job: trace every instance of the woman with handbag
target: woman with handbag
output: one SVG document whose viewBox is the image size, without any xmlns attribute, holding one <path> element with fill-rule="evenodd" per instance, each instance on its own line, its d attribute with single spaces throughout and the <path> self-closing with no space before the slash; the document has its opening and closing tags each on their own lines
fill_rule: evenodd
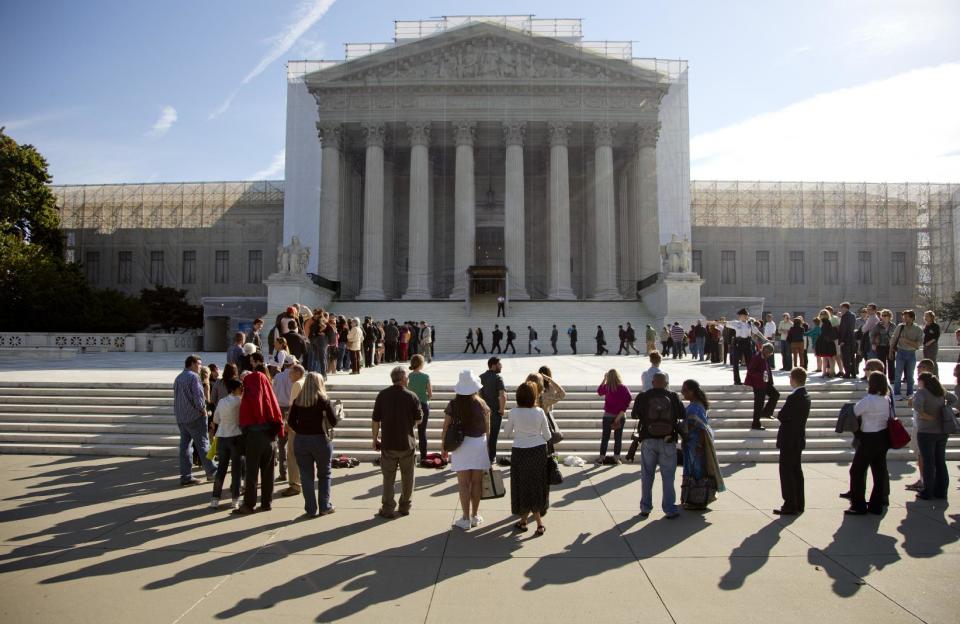
<svg viewBox="0 0 960 624">
<path fill-rule="evenodd" d="M 289 418 L 289 426 L 296 434 L 293 451 L 300 471 L 301 487 L 304 499 L 305 508 L 304 518 L 311 518 L 333 513 L 335 509 L 330 501 L 332 480 L 331 475 L 331 461 L 333 456 L 332 433 L 337 420 L 332 404 L 327 396 L 322 376 L 316 372 L 310 372 L 305 376 L 303 388 L 291 406 Z M 313 484 L 316 476 L 317 486 Z"/>
<path fill-rule="evenodd" d="M 551 370 L 546 366 L 541 366 L 536 373 L 532 373 L 525 379 L 536 384 L 538 389 L 538 405 L 546 414 L 552 435 L 547 447 L 548 455 L 555 455 L 555 445 L 562 441 L 563 437 L 552 414 L 554 406 L 566 397 L 566 393 L 562 386 L 553 379 Z"/>
<path fill-rule="evenodd" d="M 478 526 L 483 520 L 478 511 L 482 490 L 482 476 L 491 466 L 488 454 L 487 443 L 490 427 L 490 409 L 478 394 L 482 386 L 479 377 L 469 370 L 462 370 L 454 390 L 456 396 L 448 404 L 445 410 L 442 437 L 442 455 L 445 460 L 449 453 L 452 470 L 457 473 L 460 502 L 463 515 L 452 525 L 463 530 Z M 450 430 L 457 435 L 448 437 Z M 458 444 L 456 438 L 461 438 Z"/>
<path fill-rule="evenodd" d="M 889 479 L 886 457 L 890 444 L 888 422 L 894 415 L 887 377 L 881 372 L 871 372 L 868 378 L 868 394 L 854 406 L 854 412 L 860 420 L 859 442 L 850 469 L 850 508 L 844 511 L 849 515 L 863 515 L 868 513 L 880 515 L 889 503 Z M 873 486 L 869 502 L 865 499 L 866 481 L 866 473 L 868 468 L 872 471 Z"/>
<path fill-rule="evenodd" d="M 614 456 L 613 463 L 618 464 L 622 463 L 620 458 L 622 447 L 622 437 L 625 420 L 625 412 L 629 407 L 632 400 L 632 395 L 628 387 L 623 384 L 621 376 L 616 369 L 609 369 L 597 390 L 597 394 L 604 397 L 604 411 L 602 421 L 602 433 L 599 458 L 595 461 L 598 465 L 606 462 L 606 453 L 612 431 L 614 438 Z"/>
<path fill-rule="evenodd" d="M 723 491 L 723 482 L 713 442 L 714 433 L 709 424 L 707 413 L 709 402 L 699 382 L 689 379 L 684 382 L 681 389 L 682 397 L 688 402 L 682 427 L 683 474 L 681 492 L 681 499 L 684 509 L 693 510 L 706 510 L 709 504 L 715 500 L 718 491 Z"/>
<path fill-rule="evenodd" d="M 937 377 L 927 371 L 918 377 L 918 389 L 912 397 L 912 406 L 917 416 L 917 444 L 922 460 L 921 465 L 923 489 L 917 493 L 917 498 L 925 500 L 946 499 L 949 480 L 945 456 L 948 433 L 945 432 L 943 424 L 944 410 L 948 409 L 945 398 L 945 392 Z"/>
<path fill-rule="evenodd" d="M 546 529 L 542 521 L 549 504 L 549 489 L 547 444 L 552 436 L 546 414 L 537 406 L 538 392 L 535 382 L 526 381 L 516 389 L 516 407 L 511 409 L 504 425 L 504 435 L 513 439 L 511 454 L 511 512 L 521 517 L 514 527 L 519 532 L 526 532 L 530 514 L 537 523 L 536 535 L 542 535 Z"/>
</svg>

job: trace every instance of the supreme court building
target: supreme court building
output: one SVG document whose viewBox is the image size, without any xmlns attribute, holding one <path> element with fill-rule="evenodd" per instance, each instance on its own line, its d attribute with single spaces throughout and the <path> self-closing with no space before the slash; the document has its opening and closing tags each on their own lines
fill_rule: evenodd
<svg viewBox="0 0 960 624">
<path fill-rule="evenodd" d="M 584 42 L 579 21 L 509 17 L 459 18 L 396 23 L 394 42 L 382 44 L 347 44 L 344 62 L 289 62 L 284 215 L 284 241 L 295 235 L 311 250 L 308 271 L 338 284 L 340 300 L 463 300 L 470 296 L 500 292 L 514 300 L 636 300 L 639 284 L 654 281 L 661 268 L 660 245 L 674 236 L 690 238 L 690 200 L 686 74 L 685 62 L 634 58 L 630 42 Z"/>
</svg>

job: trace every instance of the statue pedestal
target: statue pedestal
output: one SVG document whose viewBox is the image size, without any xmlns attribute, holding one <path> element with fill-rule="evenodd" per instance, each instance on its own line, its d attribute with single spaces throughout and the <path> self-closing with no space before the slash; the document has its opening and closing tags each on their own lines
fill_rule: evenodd
<svg viewBox="0 0 960 624">
<path fill-rule="evenodd" d="M 677 321 L 686 328 L 703 318 L 700 308 L 700 289 L 703 281 L 697 273 L 664 273 L 657 282 L 640 292 L 640 297 L 654 318 L 654 327 L 659 328 L 672 324 Z"/>
<path fill-rule="evenodd" d="M 268 289 L 267 301 L 267 316 L 265 320 L 267 326 L 271 326 L 270 320 L 280 314 L 289 306 L 295 304 L 303 304 L 312 310 L 319 307 L 328 308 L 335 293 L 332 291 L 317 285 L 308 277 L 304 274 L 280 273 L 273 273 L 264 282 Z"/>
</svg>

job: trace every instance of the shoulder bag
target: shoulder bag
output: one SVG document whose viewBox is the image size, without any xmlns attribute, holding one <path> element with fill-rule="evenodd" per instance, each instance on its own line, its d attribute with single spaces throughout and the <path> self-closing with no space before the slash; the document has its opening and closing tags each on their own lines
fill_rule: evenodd
<svg viewBox="0 0 960 624">
<path fill-rule="evenodd" d="M 481 499 L 486 500 L 500 498 L 504 497 L 506 492 L 503 478 L 502 471 L 491 467 L 483 473 L 482 482 Z"/>
<path fill-rule="evenodd" d="M 949 435 L 960 433 L 960 423 L 953 409 L 945 403 L 942 408 L 941 413 L 941 425 L 944 433 Z"/>
<path fill-rule="evenodd" d="M 564 481 L 555 458 L 553 456 L 549 456 L 547 462 L 547 476 L 550 485 L 560 485 Z"/>
<path fill-rule="evenodd" d="M 887 429 L 889 440 L 890 448 L 895 449 L 901 449 L 907 446 L 911 442 L 911 437 L 901 422 L 896 417 L 893 403 L 891 400 L 890 407 L 890 415 L 888 418 Z"/>
<path fill-rule="evenodd" d="M 555 445 L 563 441 L 564 437 L 562 433 L 559 429 L 551 413 L 547 410 L 546 414 L 551 435 L 550 443 Z"/>
</svg>

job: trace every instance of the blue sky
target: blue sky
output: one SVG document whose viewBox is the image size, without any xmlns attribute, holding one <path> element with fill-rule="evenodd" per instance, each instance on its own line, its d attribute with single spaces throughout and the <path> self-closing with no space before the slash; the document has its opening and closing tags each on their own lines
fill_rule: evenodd
<svg viewBox="0 0 960 624">
<path fill-rule="evenodd" d="M 635 55 L 687 59 L 690 63 L 690 111 L 693 178 L 866 180 L 873 181 L 960 181 L 960 2 L 949 0 L 740 1 L 517 2 L 393 2 L 381 0 L 167 0 L 163 2 L 8 0 L 0 5 L 0 122 L 16 140 L 36 145 L 49 159 L 56 183 L 88 183 L 282 178 L 285 100 L 285 59 L 343 58 L 343 43 L 389 41 L 395 20 L 471 14 L 534 14 L 540 17 L 580 17 L 588 40 L 633 40 Z"/>
</svg>

